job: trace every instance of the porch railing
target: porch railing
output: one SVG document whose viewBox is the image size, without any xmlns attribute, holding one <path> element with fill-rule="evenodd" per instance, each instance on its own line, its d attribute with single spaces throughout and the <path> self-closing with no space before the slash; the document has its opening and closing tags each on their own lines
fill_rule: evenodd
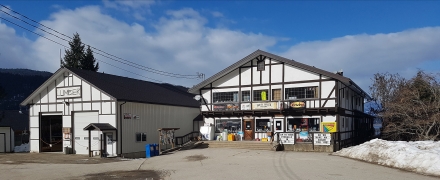
<svg viewBox="0 0 440 180">
<path fill-rule="evenodd" d="M 178 146 L 182 146 L 187 143 L 191 141 L 197 141 L 199 136 L 201 135 L 200 131 L 195 131 L 191 132 L 185 135 L 177 137 L 175 137 L 175 145 Z"/>
</svg>

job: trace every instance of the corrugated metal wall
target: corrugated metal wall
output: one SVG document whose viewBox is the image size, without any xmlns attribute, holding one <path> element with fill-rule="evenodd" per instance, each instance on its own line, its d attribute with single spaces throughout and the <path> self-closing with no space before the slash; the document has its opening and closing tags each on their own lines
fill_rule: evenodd
<svg viewBox="0 0 440 180">
<path fill-rule="evenodd" d="M 159 143 L 158 128 L 179 128 L 181 129 L 176 131 L 175 136 L 181 136 L 193 131 L 193 119 L 200 114 L 200 108 L 194 108 L 174 106 L 164 105 L 150 104 L 127 102 L 122 107 L 122 127 L 119 125 L 120 121 L 118 121 L 118 129 L 122 131 L 122 136 L 118 133 L 118 144 L 122 143 L 122 153 L 127 153 L 145 151 L 145 144 Z M 136 142 L 136 133 L 147 133 L 147 142 Z M 132 119 L 124 118 L 124 114 L 131 117 Z M 118 108 L 121 107 L 119 106 L 125 102 L 118 102 Z M 136 116 L 140 117 L 137 119 L 134 117 Z M 119 108 L 117 113 L 120 113 Z M 118 154 L 121 152 L 118 149 Z M 121 115 L 117 118 L 120 119 Z"/>
</svg>

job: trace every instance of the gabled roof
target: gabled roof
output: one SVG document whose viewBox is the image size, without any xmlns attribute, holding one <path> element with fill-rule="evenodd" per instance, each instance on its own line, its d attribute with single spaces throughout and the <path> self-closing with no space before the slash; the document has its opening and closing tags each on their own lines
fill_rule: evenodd
<svg viewBox="0 0 440 180">
<path fill-rule="evenodd" d="M 241 66 L 245 65 L 245 64 L 261 55 L 265 56 L 274 60 L 279 61 L 284 63 L 295 67 L 301 69 L 318 74 L 326 76 L 330 78 L 338 80 L 348 86 L 354 90 L 364 94 L 366 98 L 372 98 L 368 94 L 363 91 L 359 86 L 354 83 L 351 79 L 338 74 L 333 73 L 311 66 L 292 60 L 273 54 L 260 50 L 254 52 L 235 63 L 212 76 L 198 84 L 189 89 L 189 93 L 198 93 L 199 89 L 203 88 L 212 82 L 224 76 L 233 71 Z"/>
<path fill-rule="evenodd" d="M 91 71 L 72 68 L 60 68 L 59 70 L 27 98 L 20 105 L 26 105 L 30 103 L 30 101 L 59 75 L 67 71 L 77 76 L 84 81 L 90 84 L 94 87 L 118 101 L 124 101 L 156 104 L 191 107 L 200 107 L 200 103 L 193 99 L 194 95 L 187 92 L 187 88 L 166 84 L 155 83 L 146 81 L 119 76 L 108 74 Z"/>
<path fill-rule="evenodd" d="M 117 130 L 116 128 L 108 123 L 92 123 L 87 126 L 83 128 L 85 129 L 82 130 L 93 130 L 104 131 Z"/>
</svg>

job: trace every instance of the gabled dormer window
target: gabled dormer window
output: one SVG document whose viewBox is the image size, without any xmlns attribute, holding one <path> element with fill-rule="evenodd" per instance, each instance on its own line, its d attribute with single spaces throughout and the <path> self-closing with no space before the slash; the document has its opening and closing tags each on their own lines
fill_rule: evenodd
<svg viewBox="0 0 440 180">
<path fill-rule="evenodd" d="M 265 61 L 263 60 L 259 61 L 257 61 L 257 71 L 264 71 L 265 69 Z"/>
</svg>

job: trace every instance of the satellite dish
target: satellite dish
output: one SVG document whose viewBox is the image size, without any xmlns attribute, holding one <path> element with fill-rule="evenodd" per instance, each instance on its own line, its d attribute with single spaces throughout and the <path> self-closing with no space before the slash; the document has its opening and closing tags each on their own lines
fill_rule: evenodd
<svg viewBox="0 0 440 180">
<path fill-rule="evenodd" d="M 198 101 L 199 100 L 201 99 L 201 96 L 199 95 L 197 95 L 193 98 Z"/>
</svg>

